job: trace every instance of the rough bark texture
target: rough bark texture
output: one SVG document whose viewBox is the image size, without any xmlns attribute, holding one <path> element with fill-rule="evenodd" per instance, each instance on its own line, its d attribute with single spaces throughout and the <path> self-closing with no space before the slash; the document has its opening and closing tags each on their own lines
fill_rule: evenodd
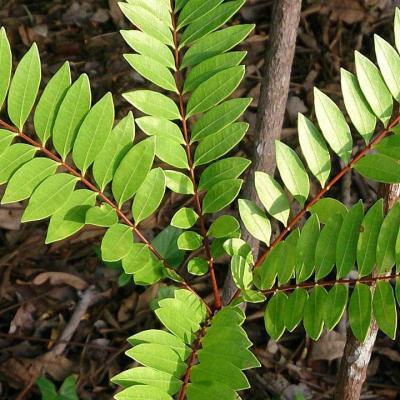
<svg viewBox="0 0 400 400">
<path fill-rule="evenodd" d="M 347 334 L 347 339 L 337 379 L 335 398 L 337 400 L 359 400 L 363 384 L 366 378 L 367 371 L 373 348 L 377 336 L 378 328 L 375 319 L 373 319 L 370 326 L 370 330 L 365 341 L 361 344 L 355 337 L 349 328 Z M 383 194 L 385 201 L 385 208 L 387 212 L 400 198 L 400 184 L 394 185 L 386 185 L 383 189 Z"/>
<path fill-rule="evenodd" d="M 252 167 L 244 190 L 245 198 L 256 201 L 257 197 L 254 185 L 254 172 L 259 170 L 273 175 L 276 166 L 274 141 L 280 138 L 284 119 L 289 88 L 291 73 L 301 9 L 301 0 L 276 0 L 273 9 L 271 24 L 270 38 L 266 55 L 258 109 L 257 123 L 256 125 Z M 229 300 L 236 290 L 235 285 L 229 273 L 224 286 L 223 302 Z M 259 242 L 250 236 L 243 227 L 244 238 L 252 247 L 254 256 L 258 256 Z"/>
</svg>

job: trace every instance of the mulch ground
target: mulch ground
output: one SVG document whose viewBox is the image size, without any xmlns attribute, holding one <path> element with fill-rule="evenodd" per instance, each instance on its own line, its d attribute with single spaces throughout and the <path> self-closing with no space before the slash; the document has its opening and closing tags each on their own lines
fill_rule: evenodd
<svg viewBox="0 0 400 400">
<path fill-rule="evenodd" d="M 40 395 L 34 382 L 41 373 L 58 383 L 72 373 L 78 375 L 78 391 L 81 399 L 110 399 L 117 388 L 108 382 L 111 377 L 128 366 L 130 361 L 123 353 L 127 349 L 126 338 L 138 331 L 158 326 L 149 306 L 159 286 L 147 289 L 129 284 L 123 287 L 118 286 L 119 271 L 103 264 L 98 256 L 99 243 L 104 231 L 89 227 L 65 241 L 48 246 L 44 245 L 46 223 L 20 225 L 20 217 L 25 204 L 0 207 L 0 399 L 39 399 Z M 129 27 L 118 9 L 116 0 L 78 1 L 66 0 L 44 1 L 0 0 L 0 24 L 6 27 L 14 53 L 14 59 L 19 59 L 35 40 L 39 45 L 43 66 L 43 78 L 46 82 L 64 60 L 69 59 L 75 77 L 84 71 L 90 78 L 94 99 L 98 99 L 108 90 L 113 93 L 119 119 L 128 112 L 129 106 L 122 98 L 121 93 L 146 85 L 121 57 L 127 50 L 118 32 Z M 394 0 L 339 0 L 315 1 L 304 1 L 283 135 L 284 140 L 296 146 L 296 116 L 299 111 L 312 116 L 313 88 L 314 84 L 340 102 L 340 66 L 354 71 L 353 50 L 359 50 L 373 58 L 373 32 L 393 42 L 392 21 Z M 284 336 L 279 343 L 269 339 L 263 326 L 262 309 L 258 306 L 249 306 L 246 330 L 255 344 L 255 351 L 263 367 L 248 374 L 254 388 L 243 395 L 243 399 L 263 400 L 273 398 L 296 399 L 299 392 L 307 399 L 332 398 L 335 378 L 345 341 L 345 326 L 323 336 L 318 344 L 306 339 L 302 328 Z M 257 23 L 257 29 L 243 46 L 249 53 L 247 59 L 247 77 L 237 93 L 255 98 L 244 118 L 254 126 L 265 49 L 267 45 L 272 1 L 249 0 L 237 19 Z M 400 344 L 379 336 L 368 372 L 368 384 L 363 395 L 365 399 L 400 399 Z M 349 203 L 360 196 L 368 204 L 376 197 L 376 189 L 353 175 L 334 190 L 333 196 Z M 158 214 L 144 223 L 147 236 L 152 237 L 167 225 L 172 211 L 185 200 L 177 195 L 168 195 Z M 252 137 L 251 131 L 237 152 L 251 157 Z M 210 295 L 206 278 L 193 279 L 194 286 L 206 296 Z M 222 283 L 226 270 L 222 261 L 217 272 Z M 85 312 L 80 314 L 83 298 L 92 303 Z"/>
</svg>

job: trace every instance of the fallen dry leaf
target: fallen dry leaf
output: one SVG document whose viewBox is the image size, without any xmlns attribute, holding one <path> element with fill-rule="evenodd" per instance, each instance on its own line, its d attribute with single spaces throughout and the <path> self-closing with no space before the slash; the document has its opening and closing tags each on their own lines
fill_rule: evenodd
<svg viewBox="0 0 400 400">
<path fill-rule="evenodd" d="M 60 285 L 65 284 L 73 287 L 78 290 L 85 290 L 88 286 L 87 282 L 80 278 L 74 275 L 69 273 L 59 272 L 45 272 L 37 275 L 33 280 L 33 284 L 38 285 L 42 285 L 48 281 L 52 285 Z"/>
</svg>

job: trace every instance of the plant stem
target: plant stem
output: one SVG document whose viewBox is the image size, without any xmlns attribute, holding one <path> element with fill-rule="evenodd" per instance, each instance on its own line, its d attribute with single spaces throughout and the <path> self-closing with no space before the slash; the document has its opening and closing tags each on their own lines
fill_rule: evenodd
<svg viewBox="0 0 400 400">
<path fill-rule="evenodd" d="M 286 292 L 301 288 L 305 289 L 312 288 L 316 286 L 320 286 L 324 287 L 329 286 L 334 286 L 335 284 L 354 285 L 357 283 L 372 284 L 378 281 L 384 280 L 382 281 L 392 280 L 400 277 L 400 273 L 394 273 L 390 275 L 374 276 L 364 277 L 356 279 L 338 279 L 328 280 L 316 282 L 305 282 L 298 284 L 290 285 L 271 289 L 262 291 L 263 294 L 267 295 L 272 294 L 278 291 Z"/>
<path fill-rule="evenodd" d="M 123 212 L 120 208 L 101 191 L 79 172 L 72 167 L 44 146 L 27 135 L 23 132 L 21 132 L 15 127 L 0 119 L 0 125 L 10 131 L 17 134 L 21 139 L 35 147 L 49 158 L 53 160 L 68 171 L 72 175 L 76 177 L 89 189 L 94 192 L 106 203 L 115 210 L 120 220 L 130 227 L 131 227 L 133 231 L 140 241 L 147 245 L 154 255 L 163 262 L 165 268 L 176 272 L 173 268 L 169 266 L 167 262 L 156 249 L 141 232 L 137 227 Z M 181 285 L 195 294 L 201 299 L 201 297 L 197 293 L 188 283 L 182 280 Z M 207 312 L 211 313 L 210 309 L 207 304 Z"/>
<path fill-rule="evenodd" d="M 174 12 L 174 1 L 171 1 L 174 47 L 175 62 L 176 66 L 175 78 L 178 90 L 178 97 L 180 116 L 181 114 L 182 131 L 185 143 L 185 150 L 188 162 L 189 170 L 189 176 L 192 182 L 194 191 L 193 197 L 195 204 L 196 210 L 199 216 L 199 224 L 200 230 L 209 268 L 210 277 L 214 299 L 214 306 L 216 310 L 220 309 L 222 305 L 221 298 L 215 273 L 214 262 L 211 252 L 210 243 L 207 236 L 207 231 L 198 188 L 195 173 L 195 169 L 191 152 L 190 135 L 188 127 L 183 91 L 183 81 L 181 69 L 181 63 L 178 40 L 177 23 L 176 16 Z"/>
</svg>

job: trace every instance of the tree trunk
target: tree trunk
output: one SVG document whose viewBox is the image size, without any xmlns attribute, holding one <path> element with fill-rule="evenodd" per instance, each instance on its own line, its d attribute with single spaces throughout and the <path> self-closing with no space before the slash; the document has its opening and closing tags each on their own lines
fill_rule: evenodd
<svg viewBox="0 0 400 400">
<path fill-rule="evenodd" d="M 275 0 L 272 15 L 269 46 L 266 53 L 264 70 L 258 107 L 257 123 L 256 124 L 252 167 L 250 171 L 244 191 L 246 198 L 257 201 L 257 197 L 254 185 L 254 172 L 258 170 L 273 174 L 276 168 L 275 151 L 275 140 L 280 138 L 284 119 L 296 42 L 297 32 L 300 19 L 301 5 L 301 0 Z M 224 287 L 223 302 L 228 301 L 236 290 L 236 287 L 229 272 Z M 259 248 L 259 242 L 246 232 L 245 227 L 241 226 L 244 238 L 251 246 L 255 257 L 257 257 Z"/>
<path fill-rule="evenodd" d="M 378 328 L 375 319 L 371 320 L 370 330 L 365 340 L 362 344 L 356 339 L 349 328 L 347 339 L 337 379 L 335 398 L 337 400 L 359 400 L 363 384 L 366 378 L 367 371 L 373 348 L 377 336 Z M 400 198 L 400 184 L 393 185 L 385 185 L 383 189 L 383 193 L 385 204 L 385 211 L 389 210 Z"/>
</svg>

